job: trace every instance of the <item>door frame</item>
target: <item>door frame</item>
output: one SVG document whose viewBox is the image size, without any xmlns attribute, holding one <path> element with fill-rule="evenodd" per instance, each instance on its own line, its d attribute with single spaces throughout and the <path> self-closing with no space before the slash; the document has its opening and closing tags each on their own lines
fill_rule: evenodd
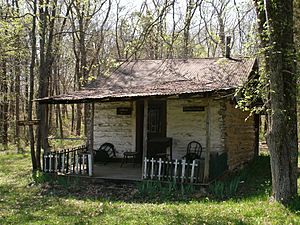
<svg viewBox="0 0 300 225">
<path fill-rule="evenodd" d="M 135 141 L 136 147 L 135 151 L 139 153 L 138 159 L 141 163 L 142 161 L 142 160 L 144 152 L 143 146 L 144 130 L 144 100 L 136 100 L 136 126 L 135 124 L 136 136 Z"/>
<path fill-rule="evenodd" d="M 143 159 L 143 156 L 146 156 L 147 152 L 148 149 L 145 149 L 144 142 L 144 138 L 146 138 L 147 146 L 148 144 L 149 137 L 148 132 L 148 122 L 149 116 L 148 111 L 151 106 L 158 106 L 162 107 L 162 128 L 161 137 L 166 137 L 167 133 L 167 100 L 165 99 L 153 99 L 149 100 L 142 99 L 140 100 L 136 100 L 136 136 L 135 140 L 136 148 L 136 152 L 139 152 L 139 159 L 142 163 Z M 144 126 L 145 122 L 145 110 L 147 110 L 147 119 L 146 124 L 147 128 L 146 130 Z M 145 131 L 147 132 L 147 135 L 144 135 Z M 145 101 L 147 101 L 147 103 L 145 106 Z"/>
</svg>

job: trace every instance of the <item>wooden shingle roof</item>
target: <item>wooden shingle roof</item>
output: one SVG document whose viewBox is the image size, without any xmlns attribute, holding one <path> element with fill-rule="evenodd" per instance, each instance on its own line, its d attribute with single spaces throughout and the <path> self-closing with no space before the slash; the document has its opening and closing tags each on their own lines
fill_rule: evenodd
<svg viewBox="0 0 300 225">
<path fill-rule="evenodd" d="M 82 90 L 56 96 L 53 96 L 37 100 L 43 103 L 59 103 L 84 102 L 100 100 L 153 96 L 166 96 L 186 94 L 192 94 L 215 91 L 228 90 L 232 90 L 241 86 L 247 81 L 254 66 L 255 59 L 246 58 L 237 60 L 222 58 L 205 58 L 201 59 L 189 59 L 185 60 L 181 59 L 153 60 L 139 60 L 123 63 L 119 68 L 112 72 L 107 77 L 103 76 L 98 78 Z"/>
</svg>

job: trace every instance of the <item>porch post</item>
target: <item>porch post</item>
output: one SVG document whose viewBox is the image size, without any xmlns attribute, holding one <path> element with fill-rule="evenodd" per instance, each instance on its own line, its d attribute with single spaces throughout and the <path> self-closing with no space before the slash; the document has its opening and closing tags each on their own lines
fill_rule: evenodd
<svg viewBox="0 0 300 225">
<path fill-rule="evenodd" d="M 86 134 L 87 138 L 86 143 L 88 149 L 87 149 L 90 154 L 91 160 L 90 160 L 92 165 L 90 165 L 90 167 L 92 170 L 91 172 L 93 172 L 93 152 L 94 136 L 94 103 L 87 103 L 85 104 L 90 104 L 89 106 L 85 107 L 87 109 L 86 116 L 87 116 L 86 121 L 87 125 L 86 123 Z"/>
<path fill-rule="evenodd" d="M 144 160 L 147 155 L 147 139 L 148 117 L 148 99 L 144 99 L 144 110 L 143 127 L 143 150 L 142 163 L 143 161 L 142 166 L 142 176 L 143 178 L 144 170 Z"/>
<path fill-rule="evenodd" d="M 258 114 L 254 114 L 254 120 L 255 136 L 255 144 L 254 153 L 254 157 L 258 157 L 259 155 L 259 136 L 260 120 L 260 115 Z"/>
<path fill-rule="evenodd" d="M 206 108 L 206 146 L 205 157 L 204 174 L 204 180 L 206 183 L 209 179 L 209 163 L 210 159 L 211 143 L 211 122 L 210 101 L 209 99 Z"/>
</svg>

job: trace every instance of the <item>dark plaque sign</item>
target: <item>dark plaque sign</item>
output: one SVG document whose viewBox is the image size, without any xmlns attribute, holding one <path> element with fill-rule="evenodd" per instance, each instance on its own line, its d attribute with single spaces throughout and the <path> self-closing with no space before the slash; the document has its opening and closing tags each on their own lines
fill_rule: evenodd
<svg viewBox="0 0 300 225">
<path fill-rule="evenodd" d="M 184 106 L 183 108 L 183 112 L 191 112 L 204 111 L 205 109 L 205 107 L 203 106 Z"/>
<path fill-rule="evenodd" d="M 18 126 L 35 125 L 38 125 L 39 124 L 39 120 L 19 120 L 18 122 Z"/>
<path fill-rule="evenodd" d="M 132 108 L 130 107 L 117 107 L 117 115 L 131 115 L 132 111 Z"/>
</svg>

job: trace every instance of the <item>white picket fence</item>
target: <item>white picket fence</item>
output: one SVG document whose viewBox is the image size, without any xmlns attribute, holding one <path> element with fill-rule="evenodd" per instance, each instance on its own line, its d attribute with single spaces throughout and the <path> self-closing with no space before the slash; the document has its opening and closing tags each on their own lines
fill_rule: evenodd
<svg viewBox="0 0 300 225">
<path fill-rule="evenodd" d="M 203 183 L 204 165 L 204 160 L 199 160 L 187 161 L 184 159 L 180 160 L 176 159 L 171 161 L 169 160 L 155 159 L 154 158 L 150 159 L 145 158 L 143 165 L 143 179 L 157 180 L 162 181 L 170 181 L 184 183 Z"/>
<path fill-rule="evenodd" d="M 50 152 L 43 155 L 43 171 L 47 173 L 52 173 L 73 174 L 79 174 L 92 176 L 92 158 L 90 153 L 87 153 L 85 145 L 80 147 L 76 148 Z"/>
</svg>

